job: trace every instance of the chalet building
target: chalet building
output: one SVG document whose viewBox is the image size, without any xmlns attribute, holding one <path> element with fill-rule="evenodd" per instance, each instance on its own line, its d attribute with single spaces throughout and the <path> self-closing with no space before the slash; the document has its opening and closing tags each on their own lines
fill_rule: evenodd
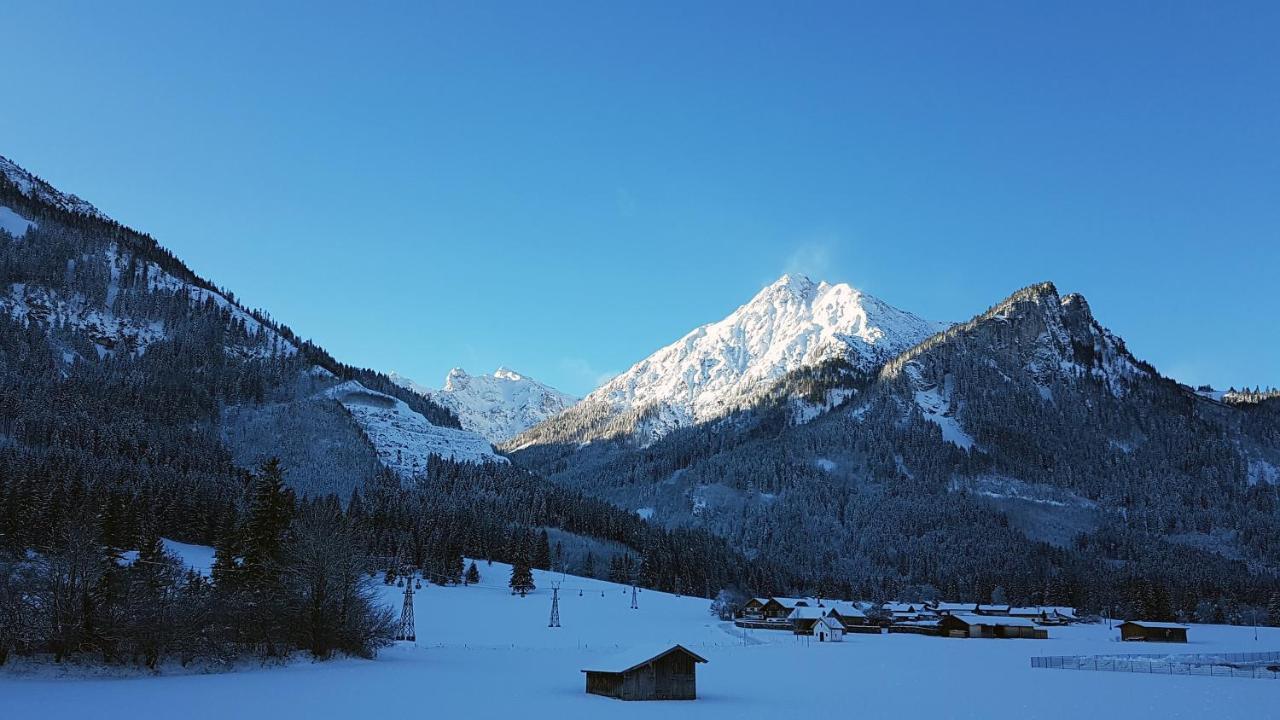
<svg viewBox="0 0 1280 720">
<path fill-rule="evenodd" d="M 1187 626 L 1175 623 L 1146 621 L 1127 621 L 1119 625 L 1121 640 L 1128 641 L 1166 642 L 1181 643 L 1187 643 Z"/>
<path fill-rule="evenodd" d="M 1033 621 L 1023 618 L 985 616 L 955 613 L 941 617 L 938 623 L 939 634 L 945 637 L 974 638 L 1008 638 L 1047 639 L 1048 631 L 1037 627 Z"/>
<path fill-rule="evenodd" d="M 763 610 L 769 599 L 756 597 L 751 599 L 739 610 L 739 617 L 746 619 L 758 620 L 763 619 Z"/>
<path fill-rule="evenodd" d="M 831 617 L 821 617 L 812 627 L 810 632 L 814 639 L 820 642 L 842 642 L 844 634 L 844 625 L 838 620 Z"/>
<path fill-rule="evenodd" d="M 761 608 L 760 615 L 766 621 L 785 621 L 790 614 L 798 607 L 817 607 L 819 603 L 815 598 L 798 598 L 770 597 Z"/>
<path fill-rule="evenodd" d="M 704 658 L 678 644 L 639 649 L 595 667 L 581 670 L 586 676 L 586 692 L 624 700 L 696 700 L 696 664 L 708 662 Z"/>
</svg>

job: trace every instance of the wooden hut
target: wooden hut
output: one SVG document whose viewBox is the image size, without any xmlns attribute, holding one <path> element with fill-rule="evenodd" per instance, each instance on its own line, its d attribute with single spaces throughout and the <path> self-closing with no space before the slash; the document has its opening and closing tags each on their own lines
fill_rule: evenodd
<svg viewBox="0 0 1280 720">
<path fill-rule="evenodd" d="M 621 656 L 610 659 L 598 666 L 581 670 L 586 676 L 586 692 L 624 700 L 696 700 L 696 664 L 708 662 L 704 658 L 678 644 L 636 649 Z"/>
<path fill-rule="evenodd" d="M 962 613 L 954 613 L 941 617 L 938 623 L 939 634 L 945 637 L 978 638 L 1010 638 L 1047 639 L 1048 635 L 1046 630 L 1036 627 L 1035 623 L 1024 618 L 982 616 Z"/>
<path fill-rule="evenodd" d="M 1188 627 L 1180 624 L 1164 622 L 1142 621 L 1126 621 L 1120 625 L 1120 633 L 1122 641 L 1140 641 L 1186 643 Z"/>
</svg>

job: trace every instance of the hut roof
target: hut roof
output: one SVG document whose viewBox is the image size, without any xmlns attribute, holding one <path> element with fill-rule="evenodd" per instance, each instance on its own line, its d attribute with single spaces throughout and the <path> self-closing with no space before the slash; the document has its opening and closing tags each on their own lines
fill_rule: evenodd
<svg viewBox="0 0 1280 720">
<path fill-rule="evenodd" d="M 1145 628 L 1154 629 L 1188 629 L 1189 626 L 1177 623 L 1139 620 L 1129 620 L 1124 624 L 1130 624 Z"/>
<path fill-rule="evenodd" d="M 585 668 L 581 672 L 624 673 L 646 664 L 652 661 L 672 653 L 681 651 L 693 658 L 695 662 L 706 663 L 706 659 L 679 644 L 664 643 L 660 644 L 634 647 L 616 655 L 601 659 L 593 666 Z"/>
</svg>

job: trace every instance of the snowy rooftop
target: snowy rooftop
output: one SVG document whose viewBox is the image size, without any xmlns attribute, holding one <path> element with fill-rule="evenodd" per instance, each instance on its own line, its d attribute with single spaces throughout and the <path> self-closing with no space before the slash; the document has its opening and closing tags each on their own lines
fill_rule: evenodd
<svg viewBox="0 0 1280 720">
<path fill-rule="evenodd" d="M 674 650 L 681 649 L 690 654 L 699 662 L 708 662 L 704 658 L 681 645 L 669 643 L 652 644 L 636 646 L 615 655 L 604 657 L 597 661 L 587 668 L 583 668 L 582 672 L 598 672 L 619 673 L 626 672 Z"/>
<path fill-rule="evenodd" d="M 952 617 L 969 625 L 1013 626 L 1018 627 L 1036 627 L 1033 622 L 1024 618 L 1010 617 L 1001 617 L 981 616 L 964 613 L 951 614 Z"/>
<path fill-rule="evenodd" d="M 1130 620 L 1125 623 L 1135 625 L 1146 628 L 1155 629 L 1188 629 L 1189 626 L 1183 624 L 1168 622 L 1149 621 L 1139 620 Z"/>
</svg>

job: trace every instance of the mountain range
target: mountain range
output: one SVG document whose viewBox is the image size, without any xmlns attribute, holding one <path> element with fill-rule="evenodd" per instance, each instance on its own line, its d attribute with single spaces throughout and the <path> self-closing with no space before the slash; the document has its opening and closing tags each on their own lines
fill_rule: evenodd
<svg viewBox="0 0 1280 720">
<path fill-rule="evenodd" d="M 954 324 L 925 319 L 850 287 L 786 274 L 725 318 L 691 330 L 578 401 L 509 369 L 475 377 L 454 369 L 440 390 L 348 364 L 195 273 L 150 237 L 117 222 L 0 157 L 0 475 L 0 537 L 46 542 L 79 503 L 116 533 L 154 523 L 169 537 L 210 543 L 243 503 L 244 476 L 270 457 L 279 459 L 287 484 L 300 496 L 375 497 L 385 522 L 372 537 L 382 556 L 457 550 L 502 557 L 512 528 L 553 528 L 575 546 L 634 568 L 650 586 L 680 590 L 683 583 L 734 583 L 751 591 L 986 597 L 998 586 L 1018 600 L 1100 607 L 1139 587 L 1165 587 L 1180 608 L 1207 596 L 1254 601 L 1276 587 L 1280 561 L 1280 398 L 1265 392 L 1218 394 L 1186 388 L 1140 359 L 1098 320 L 1084 298 L 1043 282 L 1018 290 L 968 321 Z"/>
<path fill-rule="evenodd" d="M 496 444 L 506 441 L 527 429 L 567 409 L 578 400 L 571 396 L 507 368 L 499 368 L 490 375 L 471 376 L 461 368 L 454 368 L 449 373 L 441 390 L 429 388 L 395 372 L 388 373 L 391 380 L 398 385 L 430 399 L 453 412 L 459 419 L 463 428 L 481 435 Z"/>
</svg>

